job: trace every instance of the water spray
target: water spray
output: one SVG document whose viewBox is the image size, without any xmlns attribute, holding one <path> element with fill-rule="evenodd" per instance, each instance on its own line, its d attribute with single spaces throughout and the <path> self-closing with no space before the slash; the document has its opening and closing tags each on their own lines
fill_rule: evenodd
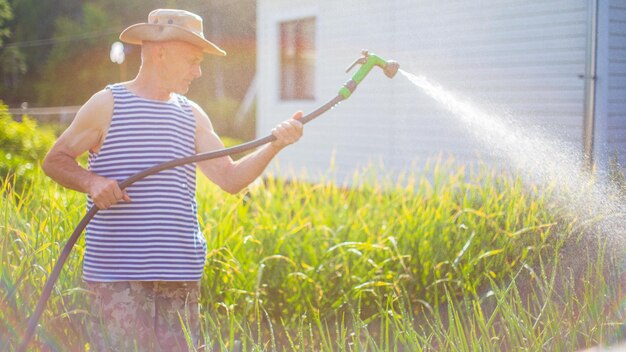
<svg viewBox="0 0 626 352">
<path fill-rule="evenodd" d="M 388 78 L 393 78 L 399 69 L 399 64 L 392 60 L 386 60 L 363 49 L 361 57 L 356 59 L 347 69 L 346 73 L 357 65 L 361 65 L 360 69 L 341 88 L 337 96 L 314 111 L 302 117 L 299 122 L 305 124 L 329 110 L 342 101 L 349 98 L 361 82 L 375 66 L 380 67 Z M 71 234 L 62 251 L 50 275 L 47 280 L 35 310 L 29 319 L 28 326 L 21 343 L 16 351 L 25 352 L 37 326 L 41 316 L 61 271 L 72 249 L 85 228 L 99 210 L 94 204 L 89 210 Z M 270 135 L 233 147 L 194 155 L 159 164 L 133 175 L 119 183 L 119 187 L 123 190 L 139 180 L 164 170 L 195 162 L 204 161 L 245 152 L 276 140 L 275 136 Z"/>
</svg>

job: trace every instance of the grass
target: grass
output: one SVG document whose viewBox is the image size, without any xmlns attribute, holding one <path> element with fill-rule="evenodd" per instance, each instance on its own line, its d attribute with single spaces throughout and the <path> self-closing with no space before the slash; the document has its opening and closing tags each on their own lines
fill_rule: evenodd
<svg viewBox="0 0 626 352">
<path fill-rule="evenodd" d="M 206 181 L 198 182 L 199 219 L 209 246 L 202 288 L 202 329 L 204 344 L 216 350 L 273 351 L 379 351 L 570 350 L 618 341 L 624 337 L 624 310 L 619 305 L 623 292 L 613 271 L 607 269 L 612 260 L 601 241 L 595 241 L 592 248 L 580 249 L 584 270 L 572 277 L 561 262 L 562 247 L 585 235 L 578 220 L 561 217 L 549 203 L 549 192 L 527 188 L 519 179 L 502 176 L 486 169 L 470 172 L 446 162 L 434 162 L 423 177 L 406 175 L 393 183 L 389 178 L 360 182 L 369 172 L 355 173 L 354 187 L 346 189 L 324 181 L 314 184 L 276 179 L 270 175 L 243 195 L 228 196 Z M 45 281 L 67 237 L 84 213 L 84 196 L 55 185 L 38 171 L 17 193 L 4 182 L 0 207 L 0 350 L 11 350 L 19 342 L 20 330 L 35 306 Z M 80 279 L 84 241 L 80 240 L 68 261 L 44 313 L 34 346 L 44 350 L 85 350 L 89 340 L 84 321 L 88 317 L 87 296 Z"/>
</svg>

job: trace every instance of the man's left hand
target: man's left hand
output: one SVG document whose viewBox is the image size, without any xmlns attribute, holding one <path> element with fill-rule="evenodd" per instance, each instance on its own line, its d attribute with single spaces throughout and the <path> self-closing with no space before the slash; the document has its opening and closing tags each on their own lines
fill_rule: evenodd
<svg viewBox="0 0 626 352">
<path fill-rule="evenodd" d="M 298 141 L 301 137 L 303 133 L 303 124 L 299 120 L 302 118 L 303 114 L 300 110 L 293 115 L 291 119 L 285 121 L 276 126 L 272 131 L 272 135 L 274 135 L 277 139 L 270 144 L 274 147 L 279 150 L 285 147 Z"/>
</svg>

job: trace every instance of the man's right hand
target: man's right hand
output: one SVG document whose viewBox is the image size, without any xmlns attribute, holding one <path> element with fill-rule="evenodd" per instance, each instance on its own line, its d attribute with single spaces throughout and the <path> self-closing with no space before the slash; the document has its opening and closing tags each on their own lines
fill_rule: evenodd
<svg viewBox="0 0 626 352">
<path fill-rule="evenodd" d="M 126 191 L 121 190 L 117 181 L 100 176 L 95 176 L 90 183 L 88 192 L 96 206 L 100 209 L 106 209 L 119 202 L 120 201 L 130 202 L 131 200 Z"/>
</svg>

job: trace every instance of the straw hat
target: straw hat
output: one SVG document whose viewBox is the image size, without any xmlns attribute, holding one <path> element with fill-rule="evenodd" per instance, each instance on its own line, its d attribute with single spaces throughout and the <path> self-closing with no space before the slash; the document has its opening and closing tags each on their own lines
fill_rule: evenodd
<svg viewBox="0 0 626 352">
<path fill-rule="evenodd" d="M 124 30 L 120 35 L 120 40 L 125 43 L 141 45 L 144 40 L 149 41 L 163 41 L 180 40 L 197 46 L 203 49 L 204 53 L 221 56 L 225 56 L 226 52 L 205 38 L 203 32 L 203 25 L 201 17 L 193 13 L 184 10 L 170 9 L 158 9 L 150 12 L 148 19 L 148 23 L 140 23 L 132 25 Z"/>
</svg>

